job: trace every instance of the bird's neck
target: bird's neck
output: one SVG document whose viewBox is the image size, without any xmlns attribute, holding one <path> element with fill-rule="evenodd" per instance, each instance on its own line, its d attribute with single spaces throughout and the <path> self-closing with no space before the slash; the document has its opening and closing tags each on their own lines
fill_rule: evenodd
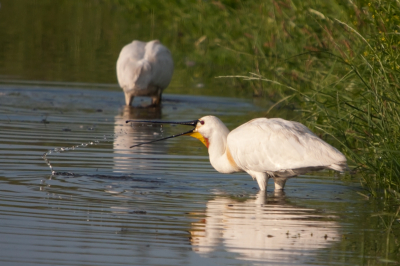
<svg viewBox="0 0 400 266">
<path fill-rule="evenodd" d="M 225 128 L 219 131 L 219 135 L 215 135 L 208 139 L 209 144 L 208 149 L 210 162 L 214 169 L 221 173 L 231 173 L 240 171 L 240 168 L 238 167 L 233 159 L 231 154 L 227 145 L 227 137 L 230 131 L 224 126 Z"/>
</svg>

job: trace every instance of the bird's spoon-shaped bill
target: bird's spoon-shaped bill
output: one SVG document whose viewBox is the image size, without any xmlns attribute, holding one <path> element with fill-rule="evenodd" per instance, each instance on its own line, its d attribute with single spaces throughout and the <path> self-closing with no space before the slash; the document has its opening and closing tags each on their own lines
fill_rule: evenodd
<svg viewBox="0 0 400 266">
<path fill-rule="evenodd" d="M 160 141 L 185 135 L 193 137 L 200 140 L 203 144 L 207 146 L 207 142 L 206 141 L 200 133 L 196 132 L 195 131 L 196 126 L 199 121 L 199 120 L 188 121 L 184 122 L 163 121 L 153 121 L 133 120 L 127 120 L 126 123 L 132 122 L 137 123 L 143 123 L 164 124 L 169 124 L 186 125 L 193 126 L 195 127 L 191 130 L 178 134 L 159 139 L 151 141 L 145 142 L 143 142 L 129 147 L 131 148 Z"/>
</svg>

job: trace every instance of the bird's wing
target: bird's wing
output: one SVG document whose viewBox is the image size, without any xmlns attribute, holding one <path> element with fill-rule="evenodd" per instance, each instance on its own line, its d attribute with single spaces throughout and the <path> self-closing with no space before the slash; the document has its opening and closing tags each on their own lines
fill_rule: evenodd
<svg viewBox="0 0 400 266">
<path fill-rule="evenodd" d="M 170 51 L 157 40 L 155 40 L 147 43 L 145 47 L 145 53 L 144 58 L 149 61 L 152 67 L 152 77 L 151 84 L 164 89 L 168 86 L 172 78 L 173 73 L 174 69 L 174 65 L 172 57 Z"/>
<path fill-rule="evenodd" d="M 228 136 L 227 142 L 232 156 L 239 167 L 244 170 L 250 170 L 260 172 L 272 172 L 293 169 L 298 169 L 312 167 L 327 166 L 341 162 L 346 161 L 345 156 L 336 149 L 320 139 L 305 126 L 299 123 L 276 118 L 274 119 L 258 118 L 250 121 L 232 131 Z"/>
<path fill-rule="evenodd" d="M 127 89 L 137 88 L 138 89 L 142 88 L 146 89 L 151 78 L 151 67 L 149 63 L 144 59 L 146 42 L 134 41 L 133 42 L 123 47 L 120 53 L 119 57 L 117 61 L 117 76 L 120 87 Z"/>
</svg>

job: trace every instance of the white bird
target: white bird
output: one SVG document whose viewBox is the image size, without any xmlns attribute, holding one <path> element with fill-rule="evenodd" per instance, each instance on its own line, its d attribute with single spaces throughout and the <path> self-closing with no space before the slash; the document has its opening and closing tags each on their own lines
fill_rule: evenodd
<svg viewBox="0 0 400 266">
<path fill-rule="evenodd" d="M 183 135 L 188 135 L 198 139 L 208 148 L 210 162 L 214 169 L 221 173 L 231 173 L 245 171 L 256 180 L 261 190 L 266 190 L 268 179 L 273 177 L 276 190 L 283 190 L 287 179 L 307 172 L 328 169 L 344 172 L 347 168 L 346 157 L 339 151 L 315 135 L 303 124 L 278 118 L 256 118 L 238 127 L 230 132 L 220 119 L 214 116 L 205 116 L 198 120 L 187 122 L 136 121 L 131 119 L 125 122 L 143 122 L 193 125 L 194 129 L 180 134 L 132 146 L 133 147 Z"/>
<path fill-rule="evenodd" d="M 172 57 L 170 51 L 157 40 L 145 42 L 134 40 L 133 42 L 123 47 L 118 58 L 116 67 L 118 80 L 120 87 L 124 90 L 126 106 L 131 104 L 135 96 L 151 96 L 153 105 L 159 105 L 161 101 L 161 96 L 163 91 L 169 84 L 173 74 L 174 66 Z"/>
</svg>

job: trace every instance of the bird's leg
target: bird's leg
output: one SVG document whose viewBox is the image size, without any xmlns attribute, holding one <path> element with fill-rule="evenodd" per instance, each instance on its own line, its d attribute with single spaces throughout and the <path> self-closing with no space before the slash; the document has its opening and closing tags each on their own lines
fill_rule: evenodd
<svg viewBox="0 0 400 266">
<path fill-rule="evenodd" d="M 252 179 L 256 179 L 257 182 L 261 191 L 266 191 L 267 187 L 268 180 L 270 176 L 266 173 L 252 171 L 248 170 L 250 171 L 245 171 L 254 178 Z"/>
<path fill-rule="evenodd" d="M 267 190 L 267 186 L 269 177 L 266 173 L 261 173 L 256 176 L 256 179 L 261 191 L 265 191 Z"/>
<path fill-rule="evenodd" d="M 126 105 L 129 106 L 130 106 L 133 101 L 134 97 L 131 93 L 127 92 L 124 92 L 125 96 Z"/>
<path fill-rule="evenodd" d="M 283 190 L 286 182 L 287 178 L 277 177 L 275 179 L 274 177 L 275 189 L 276 190 Z"/>
<path fill-rule="evenodd" d="M 158 88 L 157 93 L 156 95 L 152 96 L 152 105 L 156 106 L 160 105 L 162 97 L 162 89 L 160 88 Z"/>
</svg>

